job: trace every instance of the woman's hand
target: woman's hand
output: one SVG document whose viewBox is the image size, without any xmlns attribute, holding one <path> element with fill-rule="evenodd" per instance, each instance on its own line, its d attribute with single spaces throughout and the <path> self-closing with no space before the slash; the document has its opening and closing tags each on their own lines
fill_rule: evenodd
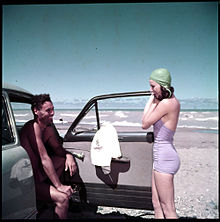
<svg viewBox="0 0 220 222">
<path fill-rule="evenodd" d="M 157 106 L 159 104 L 160 100 L 158 100 L 155 96 L 152 103 L 156 104 Z"/>
<path fill-rule="evenodd" d="M 154 100 L 154 95 L 151 95 L 149 98 L 149 99 L 145 106 L 143 114 L 147 113 L 150 107 Z"/>
<path fill-rule="evenodd" d="M 142 128 L 145 129 L 149 128 L 149 127 L 153 124 L 149 122 L 149 118 L 159 103 L 160 101 L 156 99 L 157 98 L 153 95 L 151 95 L 145 107 L 142 118 Z"/>
</svg>

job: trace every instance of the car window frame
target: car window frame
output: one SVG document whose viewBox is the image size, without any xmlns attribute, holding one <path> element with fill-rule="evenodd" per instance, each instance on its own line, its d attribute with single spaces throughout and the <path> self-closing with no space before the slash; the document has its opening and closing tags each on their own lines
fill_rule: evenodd
<svg viewBox="0 0 220 222">
<path fill-rule="evenodd" d="M 71 136 L 72 135 L 76 135 L 77 133 L 75 130 L 75 129 L 80 122 L 87 114 L 92 108 L 95 108 L 96 117 L 97 125 L 97 130 L 101 129 L 100 128 L 100 122 L 99 111 L 98 102 L 101 100 L 105 100 L 114 98 L 131 97 L 146 96 L 150 96 L 152 92 L 148 91 L 138 91 L 136 92 L 131 92 L 119 93 L 109 94 L 97 96 L 94 97 L 89 100 L 78 115 L 72 123 L 70 127 L 68 129 L 64 137 L 64 141 L 67 142 Z"/>
<path fill-rule="evenodd" d="M 2 97 L 5 107 L 5 111 L 7 112 L 9 124 L 10 130 L 11 128 L 12 136 L 14 137 L 14 141 L 13 142 L 8 144 L 2 145 L 2 151 L 5 150 L 12 148 L 16 146 L 19 146 L 20 144 L 19 138 L 15 123 L 15 119 L 13 113 L 10 101 L 8 94 L 4 91 L 2 91 Z"/>
<path fill-rule="evenodd" d="M 11 144 L 14 142 L 14 138 L 12 130 L 10 126 L 9 118 L 5 102 L 4 103 L 4 99 L 2 96 L 2 145 L 6 145 Z"/>
</svg>

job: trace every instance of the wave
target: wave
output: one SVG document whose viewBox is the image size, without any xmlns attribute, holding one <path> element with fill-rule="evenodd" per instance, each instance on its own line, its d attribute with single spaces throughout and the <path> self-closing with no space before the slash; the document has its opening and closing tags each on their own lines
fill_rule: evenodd
<svg viewBox="0 0 220 222">
<path fill-rule="evenodd" d="M 84 119 L 96 119 L 96 118 L 95 114 L 94 116 L 85 116 Z M 103 114 L 102 114 L 98 116 L 101 118 L 110 116 L 109 115 Z"/>
<path fill-rule="evenodd" d="M 142 126 L 141 123 L 136 123 L 125 121 L 116 121 L 114 122 L 104 121 L 100 124 L 107 123 L 109 123 L 115 126 L 131 126 L 140 127 Z M 96 122 L 83 122 L 80 124 L 95 125 L 98 123 Z"/>
<path fill-rule="evenodd" d="M 218 130 L 218 127 L 212 127 L 198 126 L 194 126 L 182 125 L 178 125 L 177 128 L 192 128 L 201 129 L 205 129 L 209 130 L 207 129 L 214 130 Z"/>
<path fill-rule="evenodd" d="M 128 116 L 123 113 L 125 112 L 120 111 L 116 111 L 115 114 L 115 116 L 119 116 L 121 118 L 127 118 Z"/>
<path fill-rule="evenodd" d="M 126 121 L 116 121 L 112 123 L 112 125 L 117 126 L 134 126 L 138 127 L 141 126 L 139 127 L 143 126 L 139 123 L 135 123 Z"/>
<path fill-rule="evenodd" d="M 218 121 L 218 117 L 217 116 L 215 117 L 201 118 L 195 118 L 195 120 L 200 121 L 206 121 L 211 120 Z"/>
<path fill-rule="evenodd" d="M 84 119 L 95 119 L 97 117 L 95 116 L 88 116 L 84 117 Z"/>
<path fill-rule="evenodd" d="M 183 117 L 180 117 L 180 119 L 189 119 L 190 117 L 190 119 L 195 117 L 191 114 L 186 113 L 188 114 L 183 114 Z"/>
<path fill-rule="evenodd" d="M 119 126 L 134 127 L 142 127 L 141 123 L 136 122 L 120 121 L 111 122 L 107 121 L 103 121 L 102 123 L 110 123 L 115 126 Z M 177 128 L 188 128 L 192 129 L 190 128 L 203 129 L 218 130 L 218 127 L 213 127 L 209 126 L 211 127 L 204 126 L 188 125 L 177 125 Z M 81 124 L 92 125 L 97 125 L 97 122 L 81 122 Z"/>
<path fill-rule="evenodd" d="M 125 121 L 117 121 L 113 122 L 105 121 L 103 122 L 110 123 L 115 126 L 119 126 L 136 127 L 140 127 L 142 126 L 141 123 L 137 123 Z M 177 125 L 177 128 L 186 128 L 193 129 L 193 128 L 197 129 L 214 130 L 218 130 L 218 127 L 211 127 L 203 126 L 187 125 Z M 60 123 L 64 124 L 69 122 L 68 121 L 64 121 L 58 120 L 54 119 L 56 120 L 53 120 L 54 124 L 62 124 Z M 91 125 L 95 125 L 98 123 L 96 122 L 83 122 L 81 124 Z M 16 122 L 23 123 L 27 122 L 27 120 L 16 120 Z"/>
<path fill-rule="evenodd" d="M 27 119 L 25 120 L 17 120 L 16 118 L 16 122 L 24 123 L 28 121 Z"/>
<path fill-rule="evenodd" d="M 16 119 L 17 124 L 18 122 L 21 123 L 25 123 L 29 120 L 25 119 Z M 54 124 L 59 123 L 68 123 L 68 121 L 54 120 L 53 121 Z"/>
<path fill-rule="evenodd" d="M 179 119 L 182 121 L 189 121 L 189 118 L 192 120 L 203 122 L 210 121 L 218 121 L 218 117 L 214 117 L 200 118 L 194 118 L 192 119 L 191 117 L 185 118 L 187 117 L 183 117 Z"/>
<path fill-rule="evenodd" d="M 62 116 L 73 117 L 75 117 L 79 114 L 70 114 L 66 113 L 62 113 L 58 115 Z"/>
<path fill-rule="evenodd" d="M 54 124 L 59 123 L 68 123 L 68 121 L 65 121 L 61 120 L 63 121 L 59 120 L 53 120 L 53 122 Z"/>
<path fill-rule="evenodd" d="M 15 117 L 20 117 L 21 115 L 21 117 L 30 115 L 27 113 L 23 114 L 14 114 Z"/>
</svg>

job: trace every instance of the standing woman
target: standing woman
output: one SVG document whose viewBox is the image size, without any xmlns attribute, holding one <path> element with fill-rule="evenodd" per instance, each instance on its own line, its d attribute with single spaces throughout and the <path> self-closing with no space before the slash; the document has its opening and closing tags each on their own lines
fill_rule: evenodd
<svg viewBox="0 0 220 222">
<path fill-rule="evenodd" d="M 148 129 L 152 124 L 154 128 L 154 134 L 153 159 L 152 182 L 152 201 L 156 218 L 177 218 L 174 201 L 174 180 L 173 182 L 174 174 L 178 171 L 180 164 L 180 160 L 173 144 L 173 137 L 177 126 L 180 108 L 180 103 L 173 94 L 174 90 L 171 86 L 171 77 L 169 71 L 163 68 L 159 68 L 152 72 L 149 80 L 151 93 L 152 93 L 145 107 L 142 119 L 142 129 Z"/>
</svg>

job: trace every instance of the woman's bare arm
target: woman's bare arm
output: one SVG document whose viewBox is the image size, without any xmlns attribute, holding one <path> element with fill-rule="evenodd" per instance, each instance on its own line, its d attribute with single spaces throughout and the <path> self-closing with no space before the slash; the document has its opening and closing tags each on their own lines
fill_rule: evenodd
<svg viewBox="0 0 220 222">
<path fill-rule="evenodd" d="M 143 114 L 142 123 L 142 127 L 143 129 L 147 129 L 157 121 L 162 118 L 162 117 L 168 113 L 169 107 L 169 102 L 165 99 L 161 101 L 159 101 L 156 99 L 154 99 L 148 111 L 149 112 L 147 112 Z"/>
</svg>

